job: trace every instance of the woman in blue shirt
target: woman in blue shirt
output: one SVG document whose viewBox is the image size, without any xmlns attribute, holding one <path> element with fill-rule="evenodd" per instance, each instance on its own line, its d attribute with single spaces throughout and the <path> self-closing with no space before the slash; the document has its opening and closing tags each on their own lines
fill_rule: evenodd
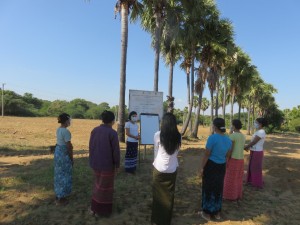
<svg viewBox="0 0 300 225">
<path fill-rule="evenodd" d="M 205 220 L 210 220 L 212 216 L 217 220 L 221 219 L 220 214 L 222 206 L 223 183 L 226 169 L 226 159 L 230 154 L 232 143 L 230 139 L 225 135 L 226 130 L 225 125 L 225 120 L 221 118 L 216 118 L 213 122 L 213 126 L 214 134 L 210 136 L 207 141 L 206 146 L 205 154 L 202 161 L 202 166 L 200 170 L 200 174 L 202 177 L 202 208 L 201 215 Z"/>
</svg>

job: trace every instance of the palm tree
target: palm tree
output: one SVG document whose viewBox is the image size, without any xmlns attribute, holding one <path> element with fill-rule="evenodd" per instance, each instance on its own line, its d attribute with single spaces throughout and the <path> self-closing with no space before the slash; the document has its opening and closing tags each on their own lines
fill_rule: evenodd
<svg viewBox="0 0 300 225">
<path fill-rule="evenodd" d="M 164 28 L 163 27 L 161 50 L 162 54 L 165 64 L 169 66 L 169 75 L 168 90 L 168 94 L 167 98 L 168 106 L 167 111 L 173 113 L 174 109 L 174 101 L 175 99 L 173 95 L 173 75 L 174 67 L 175 63 L 179 60 L 180 56 L 180 49 L 178 37 L 180 28 L 179 26 L 180 22 L 181 10 L 178 6 L 171 1 L 169 7 L 168 12 L 166 15 L 166 20 Z"/>
<path fill-rule="evenodd" d="M 126 80 L 126 64 L 127 56 L 128 34 L 128 15 L 131 11 L 131 20 L 135 20 L 141 12 L 143 6 L 136 0 L 118 0 L 115 7 L 115 14 L 120 13 L 121 17 L 121 55 L 120 78 L 120 87 L 119 100 L 118 123 L 117 131 L 118 133 L 119 139 L 121 142 L 125 142 L 125 102 Z"/>
<path fill-rule="evenodd" d="M 229 77 L 230 83 L 231 106 L 230 121 L 232 121 L 233 117 L 233 107 L 236 100 L 236 95 L 240 94 L 242 89 L 246 84 L 247 86 L 247 82 L 246 82 L 249 77 L 247 73 L 247 71 L 251 66 L 250 61 L 250 57 L 239 48 L 238 49 L 237 54 L 237 58 L 235 62 L 231 67 L 231 73 Z"/>
<path fill-rule="evenodd" d="M 219 82 L 219 78 L 222 73 L 225 63 L 228 57 L 227 52 L 228 45 L 232 42 L 232 29 L 231 25 L 229 21 L 224 19 L 220 21 L 218 15 L 214 16 L 216 17 L 212 17 L 211 22 L 208 27 L 208 33 L 206 41 L 201 52 L 201 62 L 204 66 L 208 68 L 208 75 L 207 79 L 211 97 L 211 102 L 213 102 L 213 97 L 214 93 L 218 87 Z M 213 103 L 211 106 L 211 124 L 214 117 L 213 109 Z M 218 108 L 218 104 L 216 104 L 216 108 Z"/>
<path fill-rule="evenodd" d="M 205 86 L 206 79 L 207 75 L 207 71 L 204 69 L 200 67 L 197 71 L 197 75 L 198 77 L 195 83 L 195 91 L 198 95 L 198 100 L 195 104 L 195 109 L 197 105 L 197 111 L 195 114 L 195 120 L 193 129 L 190 137 L 197 138 L 199 122 L 200 110 L 203 104 L 202 101 L 202 97 Z"/>
<path fill-rule="evenodd" d="M 190 87 L 188 87 L 188 92 L 191 92 L 191 94 L 188 93 L 188 97 L 189 111 L 185 122 L 182 127 L 181 132 L 183 134 L 185 133 L 189 123 L 191 117 L 193 105 L 194 87 L 194 63 L 196 55 L 199 49 L 203 46 L 206 34 L 206 28 L 210 26 L 206 25 L 211 22 L 212 18 L 218 17 L 219 12 L 216 7 L 215 3 L 212 1 L 200 0 L 198 1 L 182 0 L 182 5 L 185 17 L 181 24 L 182 30 L 182 36 L 184 52 L 183 53 L 184 62 L 182 64 L 182 68 L 189 72 L 187 75 L 188 80 L 191 71 L 191 78 Z M 189 81 L 186 82 L 189 84 Z"/>
<path fill-rule="evenodd" d="M 141 23 L 142 21 L 142 27 L 153 35 L 153 42 L 155 54 L 154 73 L 154 91 L 158 91 L 159 69 L 160 50 L 161 42 L 162 29 L 164 25 L 164 21 L 166 14 L 166 9 L 167 11 L 169 1 L 165 0 L 142 0 L 143 3 L 145 7 L 144 9 L 145 9 L 143 13 Z"/>
<path fill-rule="evenodd" d="M 205 98 L 202 98 L 201 110 L 203 111 L 203 120 L 204 118 L 204 112 L 209 108 L 210 104 L 210 103 L 207 98 L 203 97 Z M 203 125 L 204 127 L 204 122 Z"/>
</svg>

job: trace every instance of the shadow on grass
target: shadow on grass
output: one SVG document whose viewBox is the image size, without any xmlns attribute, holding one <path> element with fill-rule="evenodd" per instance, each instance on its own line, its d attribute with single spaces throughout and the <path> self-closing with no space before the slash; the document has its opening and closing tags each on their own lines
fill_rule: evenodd
<svg viewBox="0 0 300 225">
<path fill-rule="evenodd" d="M 19 149 L 8 147 L 1 147 L 0 145 L 0 156 L 4 157 L 9 156 L 32 156 L 45 155 L 49 155 L 54 154 L 54 148 L 52 148 L 56 146 L 41 146 L 27 147 L 29 146 L 24 147 L 20 146 Z M 88 153 L 88 150 L 74 150 L 74 155 Z"/>
<path fill-rule="evenodd" d="M 139 164 L 135 175 L 126 174 L 123 167 L 124 151 L 122 151 L 122 159 L 120 171 L 115 180 L 114 206 L 114 214 L 109 218 L 93 218 L 87 211 L 90 201 L 93 182 L 93 175 L 88 163 L 88 157 L 75 158 L 73 177 L 73 188 L 69 205 L 60 208 L 54 204 L 53 181 L 53 159 L 41 159 L 32 161 L 29 165 L 20 165 L 9 167 L 11 178 L 1 176 L 0 201 L 1 212 L 0 219 L 3 224 L 46 224 L 76 224 L 107 224 L 124 225 L 135 224 L 139 225 L 150 224 L 152 197 L 152 168 L 153 152 L 147 150 L 145 157 Z M 281 157 L 280 153 L 266 156 L 264 168 L 265 176 L 265 189 L 256 191 L 250 187 L 244 187 L 244 196 L 242 201 L 238 204 L 234 202 L 223 202 L 222 221 L 231 221 L 237 224 L 246 221 L 256 224 L 282 224 L 287 223 L 283 219 L 289 218 L 289 224 L 296 224 L 300 219 L 296 210 L 299 209 L 299 179 L 300 175 L 299 168 L 299 160 Z M 204 151 L 196 148 L 189 148 L 179 152 L 179 165 L 175 193 L 175 199 L 172 224 L 176 225 L 205 224 L 204 220 L 197 215 L 197 211 L 201 210 L 201 178 L 197 175 Z"/>
</svg>

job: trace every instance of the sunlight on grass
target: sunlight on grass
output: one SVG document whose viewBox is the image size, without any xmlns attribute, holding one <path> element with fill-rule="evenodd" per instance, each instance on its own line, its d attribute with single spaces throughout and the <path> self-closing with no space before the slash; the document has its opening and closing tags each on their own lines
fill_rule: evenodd
<svg viewBox="0 0 300 225">
<path fill-rule="evenodd" d="M 3 192 L 7 189 L 10 188 L 17 186 L 18 186 L 24 183 L 20 177 L 1 177 L 0 180 L 0 191 Z"/>
</svg>

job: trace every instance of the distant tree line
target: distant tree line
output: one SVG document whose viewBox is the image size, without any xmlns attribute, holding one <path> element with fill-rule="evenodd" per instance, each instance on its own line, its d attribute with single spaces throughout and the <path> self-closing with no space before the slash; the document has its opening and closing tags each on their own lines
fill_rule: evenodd
<svg viewBox="0 0 300 225">
<path fill-rule="evenodd" d="M 8 90 L 4 90 L 4 115 L 9 116 L 32 117 L 57 117 L 60 113 L 65 112 L 69 114 L 74 118 L 83 119 L 101 119 L 101 113 L 105 110 L 110 110 L 116 115 L 116 119 L 118 119 L 118 105 L 110 107 L 109 103 L 105 102 L 98 104 L 78 98 L 70 101 L 62 100 L 49 101 L 40 99 L 35 97 L 30 93 L 26 93 L 23 95 L 18 94 L 13 91 Z M 300 105 L 291 109 L 280 110 L 276 107 L 270 109 L 266 114 L 269 125 L 268 124 L 267 131 L 272 132 L 278 130 L 285 131 L 300 132 Z M 192 113 L 190 121 L 191 128 L 196 121 L 202 126 L 209 126 L 211 117 L 203 113 L 210 107 L 210 102 L 205 98 L 203 98 L 203 103 L 201 108 L 202 114 L 198 115 L 195 108 L 195 112 Z M 173 113 L 176 117 L 179 124 L 183 125 L 188 115 L 188 106 L 183 109 L 174 109 Z M 249 118 L 252 124 L 255 118 L 249 117 L 248 112 L 241 112 L 233 115 L 233 119 L 240 118 L 246 130 Z M 226 126 L 229 127 L 231 119 L 231 114 L 226 114 L 225 116 Z M 168 112 L 168 101 L 164 101 L 163 106 L 164 112 Z M 128 108 L 125 106 L 125 118 L 128 118 Z M 2 103 L 0 106 L 2 112 Z"/>
<path fill-rule="evenodd" d="M 118 106 L 111 107 L 107 102 L 103 102 L 98 104 L 78 98 L 70 101 L 63 100 L 59 100 L 51 101 L 39 99 L 35 97 L 30 93 L 25 93 L 23 96 L 9 90 L 4 90 L 4 114 L 7 116 L 34 117 L 48 117 L 57 116 L 63 112 L 70 114 L 72 118 L 89 119 L 100 119 L 101 115 L 104 110 L 112 110 L 117 116 Z"/>
</svg>

